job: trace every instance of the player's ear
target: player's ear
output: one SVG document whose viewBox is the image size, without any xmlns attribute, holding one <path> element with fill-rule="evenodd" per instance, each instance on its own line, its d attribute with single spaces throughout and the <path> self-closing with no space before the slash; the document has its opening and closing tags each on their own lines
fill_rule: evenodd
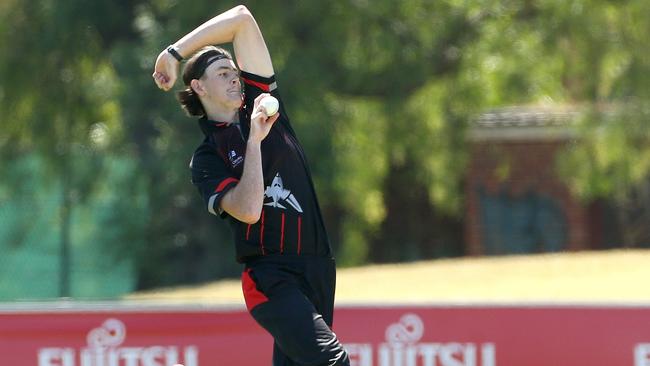
<svg viewBox="0 0 650 366">
<path fill-rule="evenodd" d="M 194 91 L 197 95 L 204 96 L 206 93 L 205 88 L 204 90 L 203 86 L 199 80 L 195 79 L 194 79 L 190 81 L 190 86 Z"/>
</svg>

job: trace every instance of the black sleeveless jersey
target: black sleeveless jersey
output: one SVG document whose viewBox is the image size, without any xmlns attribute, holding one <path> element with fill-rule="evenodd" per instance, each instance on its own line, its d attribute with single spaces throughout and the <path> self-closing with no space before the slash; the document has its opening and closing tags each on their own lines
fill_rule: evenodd
<svg viewBox="0 0 650 366">
<path fill-rule="evenodd" d="M 241 71 L 244 88 L 244 101 L 239 112 L 239 124 L 230 124 L 201 118 L 198 123 L 206 138 L 194 152 L 190 165 L 193 183 L 198 189 L 204 200 L 208 212 L 229 220 L 233 233 L 238 262 L 246 262 L 249 258 L 273 254 L 331 256 L 331 250 L 304 151 L 291 126 L 274 77 L 267 78 Z M 237 184 L 242 174 L 254 100 L 260 93 L 270 93 L 280 101 L 280 116 L 261 145 L 262 164 L 265 188 L 263 208 L 259 221 L 253 225 L 241 222 L 220 209 L 220 202 L 224 195 Z"/>
</svg>

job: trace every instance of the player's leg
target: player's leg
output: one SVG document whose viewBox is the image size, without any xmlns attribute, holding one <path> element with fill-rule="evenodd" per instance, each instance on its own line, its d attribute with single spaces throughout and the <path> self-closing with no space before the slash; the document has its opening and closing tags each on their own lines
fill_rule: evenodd
<svg viewBox="0 0 650 366">
<path fill-rule="evenodd" d="M 277 345 L 274 349 L 274 366 L 298 365 L 303 366 L 346 366 L 350 364 L 347 354 L 335 335 L 322 317 L 300 290 L 296 288 L 286 287 L 279 293 L 269 296 L 269 301 L 256 306 L 251 312 L 254 319 L 272 335 Z"/>
<path fill-rule="evenodd" d="M 266 262 L 258 263 L 245 271 L 242 278 L 244 293 L 248 308 L 255 320 L 273 336 L 277 345 L 274 349 L 274 366 L 287 366 L 291 365 L 312 366 L 329 365 L 349 365 L 348 355 L 328 325 L 331 324 L 331 309 L 333 303 L 325 307 L 326 320 L 314 306 L 313 300 L 317 300 L 304 280 L 305 264 L 269 263 L 270 259 Z M 312 300 L 306 297 L 307 292 Z"/>
<path fill-rule="evenodd" d="M 314 257 L 305 268 L 303 275 L 308 288 L 303 290 L 317 310 L 323 317 L 326 323 L 332 328 L 333 322 L 336 279 L 336 269 L 334 259 L 328 258 Z"/>
<path fill-rule="evenodd" d="M 272 365 L 275 366 L 297 366 L 299 365 L 294 362 L 286 355 L 284 353 L 280 348 L 278 344 L 274 340 L 273 351 L 273 361 Z"/>
</svg>

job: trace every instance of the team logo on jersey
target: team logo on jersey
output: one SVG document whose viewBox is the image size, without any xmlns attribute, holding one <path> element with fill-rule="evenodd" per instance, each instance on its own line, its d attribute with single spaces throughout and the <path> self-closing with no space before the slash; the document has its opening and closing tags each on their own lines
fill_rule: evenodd
<svg viewBox="0 0 650 366">
<path fill-rule="evenodd" d="M 279 202 L 284 201 L 300 213 L 303 213 L 302 209 L 300 205 L 291 192 L 283 187 L 283 182 L 278 172 L 274 178 L 271 184 L 271 186 L 267 186 L 264 193 L 266 198 L 270 198 L 273 200 L 270 202 L 264 203 L 265 206 L 269 206 L 278 208 L 287 209 L 284 205 Z"/>
<path fill-rule="evenodd" d="M 242 156 L 237 156 L 237 153 L 233 150 L 231 150 L 228 155 L 229 159 L 230 162 L 233 168 L 242 163 L 244 159 L 244 157 Z"/>
</svg>

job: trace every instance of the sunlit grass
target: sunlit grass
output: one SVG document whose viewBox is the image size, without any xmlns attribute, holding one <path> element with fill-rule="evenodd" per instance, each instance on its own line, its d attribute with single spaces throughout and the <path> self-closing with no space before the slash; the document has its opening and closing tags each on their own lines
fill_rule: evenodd
<svg viewBox="0 0 650 366">
<path fill-rule="evenodd" d="M 377 265 L 342 269 L 338 271 L 336 300 L 338 304 L 361 302 L 393 303 L 397 302 L 418 303 L 453 302 L 650 302 L 650 250 L 618 250 L 610 251 L 549 254 L 522 256 L 467 258 L 424 261 L 407 264 Z M 139 300 L 157 300 L 187 302 L 230 303 L 243 303 L 239 281 L 226 280 L 200 286 L 171 289 L 127 295 L 126 299 Z"/>
</svg>

